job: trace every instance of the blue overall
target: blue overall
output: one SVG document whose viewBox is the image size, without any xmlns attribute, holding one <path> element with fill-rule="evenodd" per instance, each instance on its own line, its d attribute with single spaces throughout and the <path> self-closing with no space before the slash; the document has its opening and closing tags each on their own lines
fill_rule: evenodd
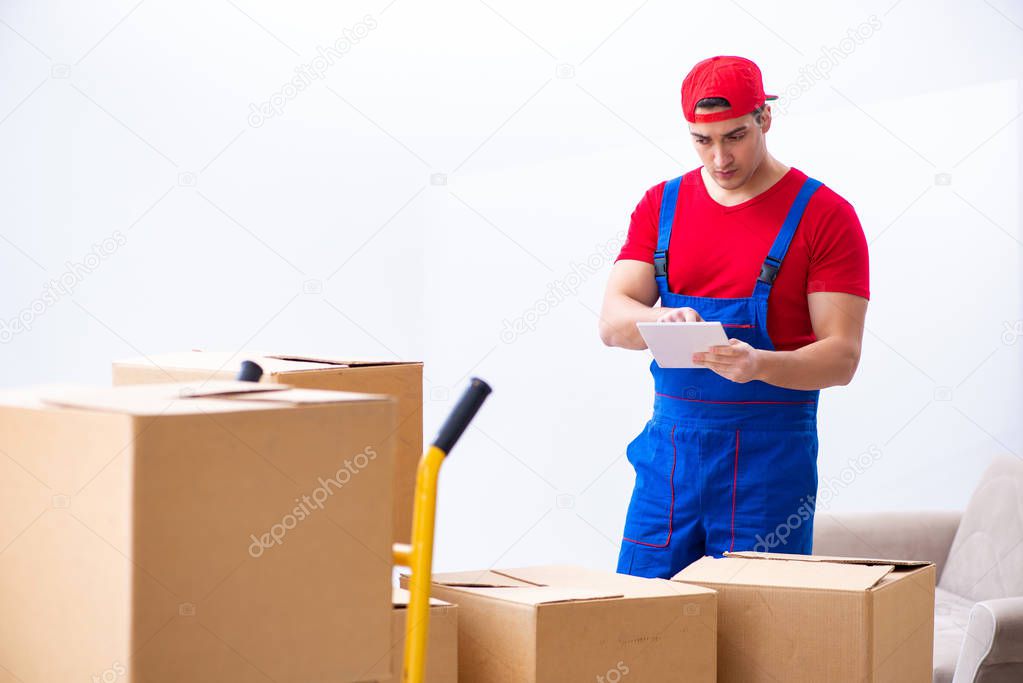
<svg viewBox="0 0 1023 683">
<path fill-rule="evenodd" d="M 662 369 L 652 360 L 650 367 L 655 387 L 653 414 L 641 433 L 627 446 L 627 456 L 637 476 L 627 515 L 617 572 L 636 576 L 668 578 L 703 555 L 721 556 L 725 551 L 754 550 L 806 554 L 811 552 L 813 511 L 817 488 L 817 438 L 816 419 L 819 390 L 791 390 L 759 381 L 736 383 L 706 368 Z M 673 293 L 668 286 L 667 256 L 681 178 L 667 182 L 660 211 L 655 271 L 662 307 L 692 307 L 707 321 L 721 321 L 728 336 L 744 341 L 759 349 L 774 350 L 767 328 L 768 296 L 807 203 L 821 182 L 808 178 L 798 193 L 763 264 L 750 298 L 699 297 Z"/>
</svg>

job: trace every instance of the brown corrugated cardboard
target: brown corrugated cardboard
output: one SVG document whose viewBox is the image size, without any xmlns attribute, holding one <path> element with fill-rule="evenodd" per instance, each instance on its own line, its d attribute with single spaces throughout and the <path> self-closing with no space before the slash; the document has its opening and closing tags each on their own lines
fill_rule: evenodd
<svg viewBox="0 0 1023 683">
<path fill-rule="evenodd" d="M 394 479 L 394 507 L 392 512 L 395 542 L 407 543 L 410 539 L 416 468 L 423 450 L 422 399 L 423 366 L 421 362 L 408 362 L 335 357 L 294 355 L 257 352 L 232 353 L 205 351 L 158 354 L 113 362 L 112 372 L 114 385 L 162 382 L 200 382 L 234 379 L 242 360 L 256 361 L 264 369 L 263 382 L 284 384 L 295 387 L 391 395 L 396 399 L 397 422 Z"/>
<path fill-rule="evenodd" d="M 458 683 L 457 655 L 458 636 L 457 627 L 457 607 L 450 603 L 431 597 L 425 678 L 424 683 Z M 400 682 L 403 663 L 407 610 L 410 594 L 405 589 L 395 588 L 393 599 L 394 606 L 392 628 L 392 678 L 387 680 L 391 683 Z"/>
<path fill-rule="evenodd" d="M 561 565 L 437 574 L 433 578 L 433 595 L 458 605 L 458 651 L 460 680 L 476 683 L 563 683 L 576 680 L 615 683 L 622 680 L 709 683 L 715 680 L 716 607 L 714 590 L 656 579 L 645 579 Z"/>
<path fill-rule="evenodd" d="M 718 680 L 726 683 L 854 681 L 873 683 L 930 683 L 932 676 L 933 624 L 935 569 L 932 563 L 922 562 L 745 552 L 728 554 L 722 558 L 704 557 L 679 572 L 673 579 L 718 590 Z"/>
<path fill-rule="evenodd" d="M 390 675 L 391 597 L 391 464 L 393 449 L 394 401 L 388 397 L 303 390 L 229 382 L 212 382 L 202 387 L 170 384 L 100 389 L 50 389 L 0 395 L 0 596 L 0 664 L 24 683 L 88 680 L 249 682 L 358 681 Z"/>
</svg>

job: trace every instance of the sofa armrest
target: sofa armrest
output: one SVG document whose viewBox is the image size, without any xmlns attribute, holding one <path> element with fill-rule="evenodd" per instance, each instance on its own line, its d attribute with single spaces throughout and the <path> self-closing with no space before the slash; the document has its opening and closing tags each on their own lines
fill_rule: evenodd
<svg viewBox="0 0 1023 683">
<path fill-rule="evenodd" d="M 910 511 L 906 512 L 821 514 L 815 516 L 813 554 L 888 559 L 927 560 L 936 564 L 936 575 L 939 579 L 952 544 L 962 513 L 958 511 Z"/>
<path fill-rule="evenodd" d="M 957 663 L 953 683 L 1011 683 L 1023 681 L 1023 597 L 1012 597 L 978 602 L 971 610 L 964 641 Z"/>
</svg>

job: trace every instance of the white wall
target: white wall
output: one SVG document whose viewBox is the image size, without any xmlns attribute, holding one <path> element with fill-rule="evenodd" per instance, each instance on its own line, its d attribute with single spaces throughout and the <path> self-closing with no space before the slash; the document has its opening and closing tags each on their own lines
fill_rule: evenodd
<svg viewBox="0 0 1023 683">
<path fill-rule="evenodd" d="M 962 507 L 986 462 L 997 453 L 1023 454 L 1021 371 L 1023 324 L 1020 215 L 1023 12 L 1011 2 L 676 3 L 418 2 L 275 3 L 246 0 L 45 3 L 9 0 L 0 6 L 0 252 L 1 381 L 6 385 L 59 381 L 106 382 L 110 358 L 191 347 L 351 353 L 426 359 L 426 435 L 430 438 L 471 373 L 488 378 L 496 392 L 443 469 L 436 565 L 447 568 L 569 560 L 612 568 L 632 479 L 623 447 L 645 422 L 651 403 L 646 354 L 604 348 L 596 337 L 596 314 L 614 250 L 634 205 L 650 185 L 696 166 L 679 110 L 678 85 L 693 62 L 713 54 L 743 54 L 760 63 L 768 89 L 785 92 L 768 139 L 774 155 L 827 183 L 855 205 L 871 244 L 872 300 L 861 368 L 852 386 L 826 390 L 821 406 L 821 482 L 848 477 L 848 460 L 873 451 L 880 457 L 849 483 L 834 484 L 830 510 Z M 348 29 L 364 36 L 276 114 L 256 122 L 250 106 L 268 100 Z M 66 276 L 74 291 L 43 302 L 42 291 L 107 238 L 112 253 Z M 798 88 L 800 73 L 820 58 L 830 73 Z M 529 316 L 536 329 L 509 338 L 504 323 Z M 569 291 L 555 306 L 537 307 L 553 282 Z M 18 332 L 9 322 L 21 315 L 32 329 Z M 870 37 L 841 42 L 859 28 Z"/>
</svg>

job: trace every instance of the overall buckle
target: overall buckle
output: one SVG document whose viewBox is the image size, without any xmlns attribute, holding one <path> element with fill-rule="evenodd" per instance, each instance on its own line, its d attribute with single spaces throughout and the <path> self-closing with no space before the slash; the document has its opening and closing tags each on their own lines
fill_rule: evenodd
<svg viewBox="0 0 1023 683">
<path fill-rule="evenodd" d="M 760 274 L 758 278 L 759 281 L 772 286 L 776 278 L 782 262 L 772 257 L 768 256 L 762 265 Z"/>
<path fill-rule="evenodd" d="M 654 256 L 655 277 L 667 277 L 667 251 L 655 251 Z"/>
</svg>

